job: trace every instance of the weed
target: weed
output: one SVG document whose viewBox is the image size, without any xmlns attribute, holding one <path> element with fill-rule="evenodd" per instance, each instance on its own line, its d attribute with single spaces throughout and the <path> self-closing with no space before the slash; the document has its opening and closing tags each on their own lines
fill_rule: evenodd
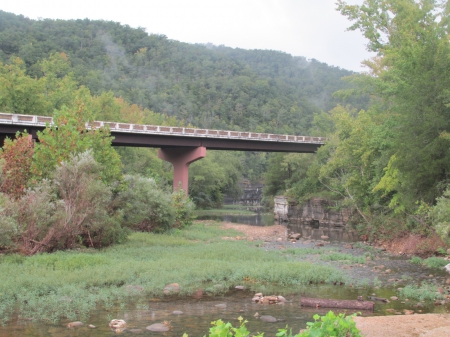
<svg viewBox="0 0 450 337">
<path fill-rule="evenodd" d="M 448 264 L 448 260 L 446 260 L 443 258 L 433 257 L 429 257 L 431 258 L 428 258 L 423 261 L 424 263 L 427 267 L 432 268 L 441 269 Z"/>
<path fill-rule="evenodd" d="M 362 264 L 366 262 L 366 261 L 365 257 L 361 256 L 354 256 L 350 254 L 338 253 L 331 253 L 333 254 L 329 254 L 323 255 L 322 254 L 321 259 L 325 261 L 339 261 L 347 263 L 357 263 Z"/>
<path fill-rule="evenodd" d="M 423 261 L 420 257 L 416 256 L 412 256 L 411 261 L 410 259 L 410 263 L 417 264 L 421 265 L 423 262 Z"/>
<path fill-rule="evenodd" d="M 437 290 L 437 286 L 427 283 L 423 283 L 419 286 L 415 285 L 408 285 L 400 290 L 400 295 L 402 298 L 415 299 L 421 301 L 432 301 L 436 299 L 442 299 L 443 297 Z"/>
<path fill-rule="evenodd" d="M 336 315 L 330 310 L 326 315 L 322 316 L 317 315 L 317 314 L 313 316 L 315 322 L 307 322 L 307 329 L 298 335 L 298 337 L 328 336 L 357 337 L 361 337 L 360 330 L 357 328 L 353 318 L 356 315 L 346 316 L 342 313 Z M 283 336 L 289 336 L 287 335 L 280 335 Z"/>
</svg>

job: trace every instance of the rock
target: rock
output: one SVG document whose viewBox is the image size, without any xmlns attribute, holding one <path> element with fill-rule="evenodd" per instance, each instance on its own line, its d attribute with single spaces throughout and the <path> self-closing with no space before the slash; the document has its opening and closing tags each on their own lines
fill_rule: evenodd
<svg viewBox="0 0 450 337">
<path fill-rule="evenodd" d="M 183 312 L 178 310 L 176 310 L 171 313 L 175 315 L 179 315 L 183 314 Z"/>
<path fill-rule="evenodd" d="M 285 303 L 286 301 L 286 299 L 282 296 L 277 296 L 277 302 L 280 303 Z"/>
<path fill-rule="evenodd" d="M 447 278 L 446 283 L 446 284 L 450 284 L 450 278 Z"/>
<path fill-rule="evenodd" d="M 164 287 L 163 292 L 165 295 L 169 295 L 173 293 L 179 293 L 180 289 L 180 287 L 178 283 L 170 283 L 172 284 L 168 284 Z"/>
<path fill-rule="evenodd" d="M 301 236 L 301 234 L 299 233 L 294 233 L 289 235 L 289 239 L 299 240 Z"/>
<path fill-rule="evenodd" d="M 346 244 L 344 247 L 347 249 L 353 249 L 353 245 L 351 244 Z"/>
<path fill-rule="evenodd" d="M 89 324 L 88 327 L 92 329 L 95 329 L 97 327 L 95 325 Z"/>
<path fill-rule="evenodd" d="M 386 271 L 385 269 L 385 273 L 391 273 L 391 269 L 387 269 Z"/>
<path fill-rule="evenodd" d="M 146 327 L 147 330 L 155 332 L 166 332 L 170 330 L 170 325 L 162 323 L 156 323 Z"/>
<path fill-rule="evenodd" d="M 449 254 L 450 256 L 450 248 L 449 249 L 448 248 L 446 252 L 448 256 Z"/>
<path fill-rule="evenodd" d="M 223 309 L 227 307 L 227 305 L 225 304 L 216 304 L 215 306 L 216 308 Z"/>
<path fill-rule="evenodd" d="M 329 238 L 329 236 L 323 235 L 321 237 L 322 240 L 328 240 Z"/>
<path fill-rule="evenodd" d="M 397 301 L 398 299 L 398 297 L 396 296 L 391 296 L 390 299 L 394 301 Z"/>
<path fill-rule="evenodd" d="M 405 315 L 410 315 L 414 314 L 414 311 L 412 310 L 404 309 L 403 311 Z"/>
<path fill-rule="evenodd" d="M 258 297 L 260 297 L 264 295 L 261 293 L 257 293 L 253 296 Z"/>
<path fill-rule="evenodd" d="M 258 303 L 260 301 L 261 297 L 257 296 L 256 296 L 252 298 L 252 302 Z"/>
<path fill-rule="evenodd" d="M 395 313 L 395 309 L 390 308 L 385 310 L 387 311 L 385 312 L 391 313 Z"/>
<path fill-rule="evenodd" d="M 69 328 L 73 328 L 83 326 L 83 323 L 80 321 L 73 321 L 75 322 L 71 322 L 67 324 L 68 329 Z"/>
<path fill-rule="evenodd" d="M 316 243 L 315 246 L 320 247 L 324 246 L 324 243 Z"/>
<path fill-rule="evenodd" d="M 296 243 L 298 241 L 295 239 L 290 239 L 291 244 L 292 243 Z"/>
<path fill-rule="evenodd" d="M 197 299 L 198 299 L 202 298 L 203 294 L 203 290 L 202 289 L 198 289 L 197 292 L 196 291 L 193 295 L 192 293 L 192 298 Z"/>
<path fill-rule="evenodd" d="M 437 290 L 439 294 L 444 294 L 445 292 L 445 291 L 442 287 L 438 287 Z"/>
<path fill-rule="evenodd" d="M 241 286 L 239 285 L 235 287 L 235 289 L 242 290 L 244 290 L 244 286 Z"/>
<path fill-rule="evenodd" d="M 259 313 L 257 311 L 254 315 L 254 317 L 257 317 L 255 318 L 259 317 Z"/>
<path fill-rule="evenodd" d="M 262 315 L 264 316 L 260 316 L 261 321 L 266 322 L 271 322 L 269 323 L 277 322 L 277 319 L 275 317 L 268 315 Z"/>
<path fill-rule="evenodd" d="M 111 329 L 112 330 L 116 332 L 122 332 L 126 327 L 126 323 L 124 320 L 118 319 L 114 319 L 110 321 L 109 326 Z"/>
<path fill-rule="evenodd" d="M 277 238 L 277 240 L 275 241 L 280 242 L 284 240 L 281 238 Z"/>
</svg>

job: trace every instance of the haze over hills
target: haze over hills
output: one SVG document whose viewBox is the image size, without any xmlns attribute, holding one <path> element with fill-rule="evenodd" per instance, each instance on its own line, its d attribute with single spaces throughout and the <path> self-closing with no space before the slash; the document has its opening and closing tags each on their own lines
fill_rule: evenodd
<svg viewBox="0 0 450 337">
<path fill-rule="evenodd" d="M 12 56 L 19 56 L 26 64 L 28 75 L 39 77 L 43 75 L 37 63 L 51 54 L 64 52 L 70 60 L 75 77 L 79 83 L 88 87 L 94 96 L 108 91 L 142 107 L 180 119 L 199 127 L 297 134 L 304 134 L 309 131 L 314 113 L 333 108 L 340 101 L 332 96 L 333 92 L 349 86 L 341 78 L 352 74 L 352 72 L 302 57 L 295 57 L 278 51 L 233 49 L 225 46 L 190 44 L 168 39 L 165 35 L 148 34 L 142 29 L 136 29 L 113 22 L 85 20 L 33 20 L 17 15 L 0 11 L 0 61 L 7 64 Z"/>
</svg>

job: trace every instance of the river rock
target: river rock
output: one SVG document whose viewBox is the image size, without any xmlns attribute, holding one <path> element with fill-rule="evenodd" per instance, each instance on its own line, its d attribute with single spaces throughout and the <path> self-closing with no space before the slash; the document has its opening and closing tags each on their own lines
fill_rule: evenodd
<svg viewBox="0 0 450 337">
<path fill-rule="evenodd" d="M 328 240 L 329 238 L 329 236 L 323 235 L 321 237 L 322 240 Z"/>
<path fill-rule="evenodd" d="M 175 315 L 179 315 L 183 314 L 183 312 L 178 310 L 176 310 L 171 313 Z"/>
<path fill-rule="evenodd" d="M 385 310 L 387 311 L 385 312 L 391 313 L 395 313 L 395 309 L 389 308 Z"/>
<path fill-rule="evenodd" d="M 198 299 L 202 298 L 203 294 L 203 290 L 202 289 L 198 289 L 193 295 L 192 293 L 192 298 L 197 299 Z"/>
<path fill-rule="evenodd" d="M 163 292 L 165 295 L 169 295 L 173 293 L 179 293 L 180 289 L 180 287 L 178 283 L 170 283 L 172 284 L 168 284 L 164 287 Z"/>
<path fill-rule="evenodd" d="M 89 324 L 88 327 L 92 329 L 95 329 L 97 327 L 95 325 L 91 324 Z"/>
<path fill-rule="evenodd" d="M 264 295 L 261 293 L 257 293 L 253 296 L 257 297 L 261 297 Z"/>
<path fill-rule="evenodd" d="M 294 233 L 289 235 L 289 239 L 299 240 L 301 236 L 301 234 L 299 233 Z"/>
<path fill-rule="evenodd" d="M 146 327 L 147 330 L 155 332 L 166 332 L 170 330 L 170 326 L 163 323 L 156 323 Z"/>
<path fill-rule="evenodd" d="M 286 301 L 286 299 L 282 296 L 277 296 L 277 302 L 280 303 L 285 303 Z"/>
<path fill-rule="evenodd" d="M 396 296 L 391 296 L 390 299 L 394 301 L 397 301 L 398 299 L 398 297 Z"/>
<path fill-rule="evenodd" d="M 277 319 L 275 317 L 268 315 L 262 315 L 264 316 L 260 316 L 260 319 L 265 322 L 271 322 L 269 323 L 277 322 Z"/>
<path fill-rule="evenodd" d="M 71 322 L 67 324 L 68 329 L 69 328 L 73 328 L 83 326 L 83 323 L 80 321 L 73 321 L 75 322 Z"/>
<path fill-rule="evenodd" d="M 403 311 L 405 315 L 410 315 L 414 314 L 414 311 L 412 310 L 404 309 Z"/>
<path fill-rule="evenodd" d="M 244 290 L 244 286 L 239 285 L 235 287 L 235 289 L 242 290 Z"/>
<path fill-rule="evenodd" d="M 109 326 L 111 329 L 112 330 L 116 332 L 122 332 L 126 327 L 126 321 L 119 319 L 114 319 L 110 321 Z"/>
<path fill-rule="evenodd" d="M 215 306 L 216 308 L 223 309 L 227 307 L 227 305 L 225 304 L 216 304 Z"/>
</svg>

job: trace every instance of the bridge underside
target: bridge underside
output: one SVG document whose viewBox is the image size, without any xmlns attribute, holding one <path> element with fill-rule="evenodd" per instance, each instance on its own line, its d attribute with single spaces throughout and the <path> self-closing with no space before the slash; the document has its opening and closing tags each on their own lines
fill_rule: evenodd
<svg viewBox="0 0 450 337">
<path fill-rule="evenodd" d="M 310 153 L 316 152 L 319 147 L 323 145 L 322 143 L 306 142 L 291 142 L 268 140 L 256 140 L 233 138 L 213 138 L 185 136 L 165 135 L 160 135 L 141 133 L 130 133 L 111 131 L 111 134 L 114 138 L 112 142 L 112 146 L 144 147 L 159 148 L 158 157 L 172 163 L 174 167 L 174 178 L 173 185 L 175 191 L 181 186 L 187 194 L 188 188 L 188 168 L 191 163 L 206 156 L 206 149 L 217 150 L 246 151 L 277 152 Z M 3 147 L 3 142 L 6 137 L 14 138 L 15 134 L 19 131 L 23 132 L 26 129 L 33 139 L 37 140 L 37 132 L 43 130 L 44 126 L 29 126 L 10 124 L 0 124 L 0 142 Z"/>
</svg>

